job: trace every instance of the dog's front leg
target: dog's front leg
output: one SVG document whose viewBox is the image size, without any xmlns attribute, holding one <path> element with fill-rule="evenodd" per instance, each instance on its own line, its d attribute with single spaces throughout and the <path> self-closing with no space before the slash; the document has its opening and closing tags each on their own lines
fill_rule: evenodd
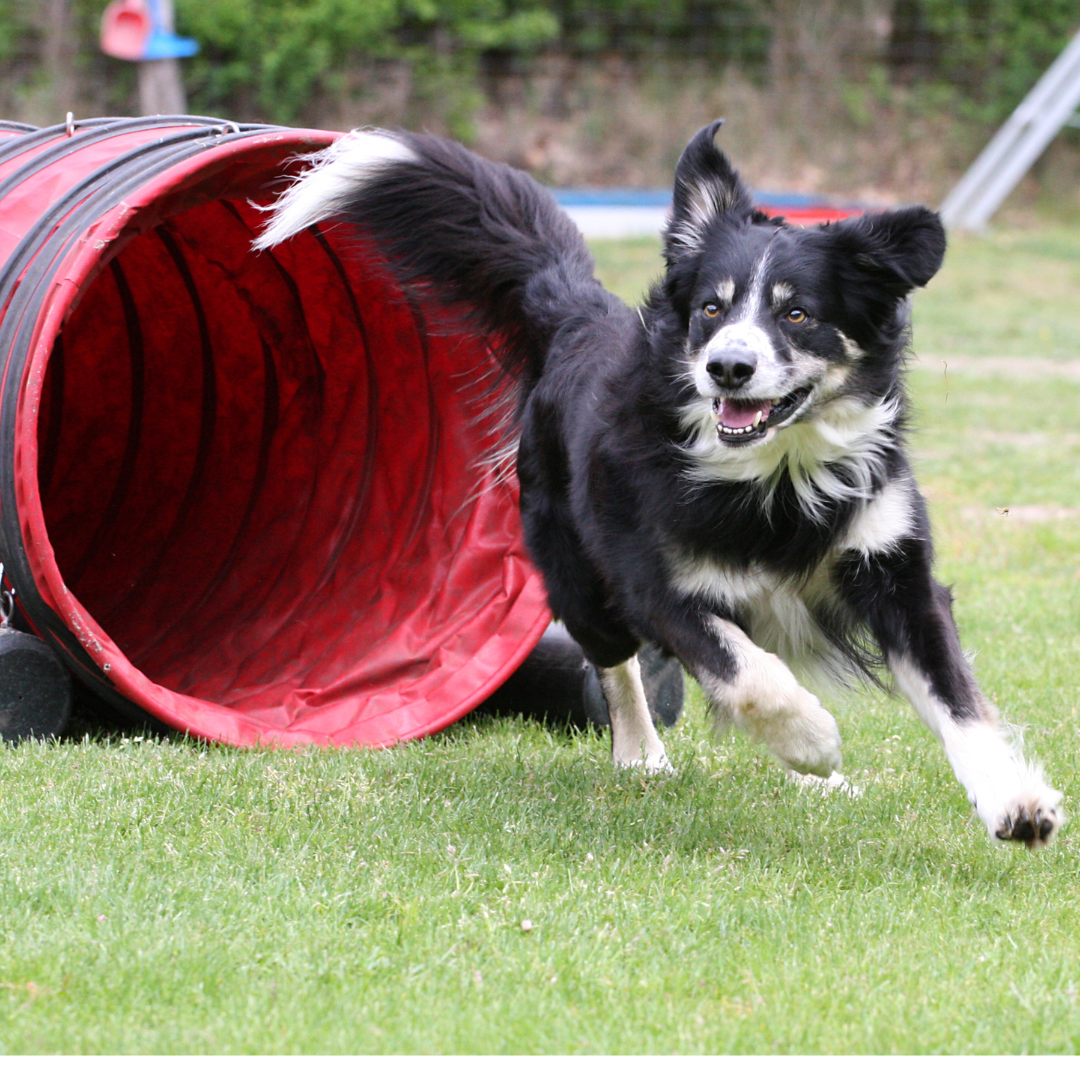
<svg viewBox="0 0 1080 1080">
<path fill-rule="evenodd" d="M 1039 847 L 1049 842 L 1063 819 L 1059 806 L 1061 795 L 1045 782 L 1040 768 L 1027 762 L 1018 748 L 1010 743 L 998 720 L 997 711 L 980 690 L 962 650 L 952 614 L 950 592 L 931 578 L 929 544 L 911 539 L 904 550 L 853 561 L 842 574 L 848 595 L 853 597 L 882 647 L 897 686 L 940 742 L 955 773 L 992 838 Z"/>
<path fill-rule="evenodd" d="M 952 767 L 980 819 L 994 839 L 1024 842 L 1029 848 L 1043 846 L 1051 840 L 1062 819 L 1058 804 L 1062 795 L 1047 785 L 1039 767 L 1026 761 L 1019 749 L 1007 740 L 998 721 L 996 709 L 976 688 L 967 703 L 959 704 L 935 687 L 935 670 L 941 663 L 930 664 L 914 653 L 891 654 L 889 659 L 896 683 L 923 720 L 939 740 Z"/>
<path fill-rule="evenodd" d="M 608 706 L 611 723 L 613 762 L 620 767 L 643 767 L 649 772 L 672 772 L 664 746 L 656 730 L 647 702 L 637 656 L 615 667 L 600 670 L 601 683 Z"/>
<path fill-rule="evenodd" d="M 756 741 L 763 742 L 784 765 L 800 773 L 828 777 L 841 768 L 841 737 L 835 720 L 815 696 L 800 685 L 791 671 L 779 657 L 759 647 L 735 624 L 717 616 L 706 616 L 707 627 L 711 634 L 713 647 L 687 662 L 710 698 L 722 722 L 732 723 Z"/>
</svg>

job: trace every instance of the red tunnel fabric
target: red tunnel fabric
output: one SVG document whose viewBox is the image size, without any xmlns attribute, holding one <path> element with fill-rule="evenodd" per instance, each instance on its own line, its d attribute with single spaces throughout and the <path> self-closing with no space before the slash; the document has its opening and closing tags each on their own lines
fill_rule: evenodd
<svg viewBox="0 0 1080 1080">
<path fill-rule="evenodd" d="M 81 129 L 85 144 L 64 153 L 65 133 L 0 137 L 0 260 L 22 276 L 4 287 L 2 454 L 11 454 L 9 487 L 0 464 L 5 564 L 33 622 L 91 685 L 192 734 L 237 744 L 309 742 L 382 746 L 442 729 L 488 696 L 525 658 L 549 621 L 542 585 L 523 550 L 514 486 L 489 464 L 499 442 L 500 368 L 490 344 L 456 330 L 449 314 L 398 288 L 373 251 L 328 222 L 265 254 L 250 251 L 264 213 L 296 154 L 326 145 L 334 133 L 258 128 L 222 129 L 176 144 L 187 155 L 152 170 L 141 153 L 164 155 L 155 141 L 185 128 L 165 120 L 130 130 Z M 78 185 L 110 168 L 114 172 L 83 199 Z M 37 237 L 49 211 L 59 218 Z M 12 156 L 19 140 L 35 144 Z"/>
</svg>

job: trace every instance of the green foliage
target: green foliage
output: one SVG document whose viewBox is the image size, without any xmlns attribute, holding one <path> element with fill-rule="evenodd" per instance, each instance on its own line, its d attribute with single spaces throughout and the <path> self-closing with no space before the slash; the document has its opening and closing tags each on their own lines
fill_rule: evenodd
<svg viewBox="0 0 1080 1080">
<path fill-rule="evenodd" d="M 37 0 L 0 0 L 0 116 L 18 119 L 29 99 L 36 99 L 39 105 L 22 118 L 34 123 L 53 123 L 63 118 L 66 109 L 85 107 L 90 100 L 95 115 L 123 115 L 130 111 L 130 98 L 135 79 L 134 66 L 105 56 L 98 49 L 100 21 L 106 0 L 65 0 L 66 16 L 58 25 L 53 6 Z M 51 69 L 46 56 L 51 48 L 54 63 L 62 70 Z M 94 87 L 90 95 L 79 93 L 88 86 Z"/>
<path fill-rule="evenodd" d="M 759 64 L 766 55 L 768 35 L 752 0 L 732 0 L 719 4 L 695 0 L 481 0 L 176 0 L 178 32 L 197 38 L 203 50 L 185 66 L 193 108 L 208 113 L 234 113 L 240 100 L 264 120 L 295 122 L 313 95 L 339 90 L 348 67 L 362 62 L 396 60 L 408 63 L 420 80 L 419 92 L 454 93 L 474 77 L 480 58 L 495 55 L 526 57 L 544 46 L 579 54 L 610 52 L 688 54 Z"/>
<path fill-rule="evenodd" d="M 512 11 L 496 20 L 475 17 L 462 20 L 457 29 L 457 37 L 465 47 L 479 51 L 502 50 L 518 52 L 528 52 L 552 42 L 559 34 L 559 24 L 554 14 L 543 8 L 532 6 L 527 9 Z"/>
<path fill-rule="evenodd" d="M 549 6 L 557 15 L 562 30 L 560 44 L 569 51 L 586 54 L 610 51 L 703 56 L 755 66 L 765 61 L 768 46 L 767 7 L 758 0 L 588 0 L 555 0 Z"/>
<path fill-rule="evenodd" d="M 0 8 L 0 63 L 8 61 L 17 53 L 23 28 L 18 23 L 15 10 L 3 4 Z"/>
<path fill-rule="evenodd" d="M 1080 13 L 1074 0 L 915 0 L 916 15 L 928 35 L 927 46 L 930 76 L 956 85 L 965 90 L 961 104 L 973 119 L 999 123 L 1023 98 L 1080 27 Z"/>
<path fill-rule="evenodd" d="M 604 53 L 703 57 L 761 71 L 768 56 L 775 12 L 765 0 L 561 0 L 271 0 L 177 0 L 178 30 L 199 39 L 203 52 L 186 66 L 193 107 L 205 112 L 256 114 L 267 121 L 296 122 L 313 96 L 341 89 L 347 71 L 358 63 L 394 59 L 412 67 L 419 95 L 468 96 L 480 59 L 497 55 L 524 58 L 545 47 L 584 57 Z M 914 45 L 921 94 L 930 83 L 953 88 L 948 103 L 968 119 L 987 124 L 999 122 L 1014 107 L 1068 41 L 1080 22 L 1073 0 L 896 0 L 891 58 L 903 64 L 904 48 Z"/>
<path fill-rule="evenodd" d="M 789 33 L 795 51 L 834 48 L 866 5 L 854 0 L 822 6 L 808 0 L 355 0 L 175 0 L 178 32 L 198 39 L 202 53 L 183 63 L 192 111 L 295 124 L 327 112 L 319 104 L 328 96 L 352 93 L 389 61 L 408 71 L 410 101 L 418 105 L 436 101 L 451 130 L 465 136 L 483 99 L 477 75 L 482 69 L 528 71 L 530 59 L 541 49 L 588 61 L 610 55 L 702 59 L 717 71 L 728 62 L 760 79 L 776 61 L 774 37 L 806 22 L 815 31 Z M 891 76 L 910 85 L 912 101 L 988 126 L 1002 121 L 1080 26 L 1075 0 L 891 0 L 892 36 L 887 51 Z M 0 0 L 0 104 L 10 105 L 54 76 L 43 67 L 43 45 L 49 35 L 51 7 L 32 0 Z M 69 47 L 80 80 L 93 88 L 94 107 L 127 110 L 133 81 L 131 65 L 102 57 L 97 50 L 98 27 L 105 0 L 67 0 Z M 838 62 L 858 72 L 856 89 L 842 89 L 843 104 L 857 123 L 869 115 L 867 102 L 888 97 L 893 85 L 864 85 L 867 72 L 882 74 L 881 55 L 838 56 Z M 864 34 L 857 48 L 876 50 Z"/>
<path fill-rule="evenodd" d="M 468 71 L 481 51 L 496 48 L 530 51 L 554 37 L 559 27 L 539 2 L 518 5 L 512 11 L 503 0 L 176 0 L 177 31 L 197 38 L 203 48 L 187 69 L 193 104 L 203 111 L 226 111 L 239 94 L 250 98 L 261 119 L 294 122 L 312 95 L 337 89 L 349 64 L 372 59 L 401 59 L 420 67 L 451 67 Z"/>
</svg>

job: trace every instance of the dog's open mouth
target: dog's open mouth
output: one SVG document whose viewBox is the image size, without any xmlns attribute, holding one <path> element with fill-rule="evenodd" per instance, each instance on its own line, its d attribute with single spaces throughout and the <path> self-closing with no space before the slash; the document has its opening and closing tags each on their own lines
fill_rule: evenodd
<svg viewBox="0 0 1080 1080">
<path fill-rule="evenodd" d="M 718 437 L 723 442 L 730 444 L 748 443 L 764 437 L 768 429 L 776 426 L 794 414 L 810 394 L 811 387 L 802 387 L 780 399 L 768 400 L 746 400 L 727 398 L 717 398 L 713 400 L 713 412 Z"/>
</svg>

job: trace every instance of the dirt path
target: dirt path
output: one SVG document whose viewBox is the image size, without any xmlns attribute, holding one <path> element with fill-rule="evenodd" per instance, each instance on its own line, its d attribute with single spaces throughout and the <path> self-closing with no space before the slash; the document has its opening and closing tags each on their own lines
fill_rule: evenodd
<svg viewBox="0 0 1080 1080">
<path fill-rule="evenodd" d="M 1053 360 L 1040 358 L 996 357 L 943 357 L 932 355 L 921 355 L 911 365 L 911 370 L 954 374 L 971 373 L 985 375 L 1018 375 L 1027 378 L 1057 378 L 1080 381 L 1080 360 Z"/>
</svg>

